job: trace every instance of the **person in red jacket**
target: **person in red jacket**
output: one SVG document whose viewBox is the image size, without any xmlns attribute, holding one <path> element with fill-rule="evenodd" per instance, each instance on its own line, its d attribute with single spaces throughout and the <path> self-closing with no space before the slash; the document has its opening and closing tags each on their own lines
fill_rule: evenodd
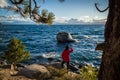
<svg viewBox="0 0 120 80">
<path fill-rule="evenodd" d="M 70 48 L 71 47 L 67 45 L 65 49 L 62 53 L 62 58 L 63 60 L 61 64 L 62 68 L 65 62 L 66 64 L 67 62 L 67 69 L 69 69 L 70 56 L 70 53 L 74 51 L 72 50 L 74 49 Z"/>
</svg>

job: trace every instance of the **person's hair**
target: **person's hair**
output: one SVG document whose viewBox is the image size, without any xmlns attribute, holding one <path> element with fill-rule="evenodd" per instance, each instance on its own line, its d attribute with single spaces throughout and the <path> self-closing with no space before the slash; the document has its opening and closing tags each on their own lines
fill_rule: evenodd
<svg viewBox="0 0 120 80">
<path fill-rule="evenodd" d="M 69 45 L 66 45 L 66 48 L 64 49 L 68 50 L 69 49 Z"/>
</svg>

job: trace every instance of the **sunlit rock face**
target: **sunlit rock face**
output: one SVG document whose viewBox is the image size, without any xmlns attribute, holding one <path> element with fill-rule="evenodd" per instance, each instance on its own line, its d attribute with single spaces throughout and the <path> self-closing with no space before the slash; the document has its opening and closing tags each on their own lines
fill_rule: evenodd
<svg viewBox="0 0 120 80">
<path fill-rule="evenodd" d="M 67 32 L 60 32 L 56 35 L 58 36 L 56 37 L 58 42 L 60 43 L 73 42 L 77 42 L 77 40 L 72 38 L 71 34 Z"/>
<path fill-rule="evenodd" d="M 49 71 L 48 70 L 45 66 L 37 64 L 32 64 L 30 65 L 25 68 L 21 69 L 18 73 L 18 75 L 24 76 L 32 79 L 35 78 L 36 78 L 39 80 L 41 79 L 38 79 L 38 78 L 44 74 L 48 76 L 49 75 Z M 41 80 L 43 80 L 42 78 Z"/>
</svg>

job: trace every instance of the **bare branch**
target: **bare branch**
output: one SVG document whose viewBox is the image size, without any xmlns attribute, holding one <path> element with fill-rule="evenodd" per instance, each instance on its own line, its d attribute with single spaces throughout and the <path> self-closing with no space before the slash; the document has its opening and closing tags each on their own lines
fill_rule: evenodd
<svg viewBox="0 0 120 80">
<path fill-rule="evenodd" d="M 33 0 L 33 1 L 35 5 L 35 7 L 38 7 L 37 4 L 36 0 Z"/>
<path fill-rule="evenodd" d="M 109 9 L 109 5 L 106 9 L 102 10 L 101 10 L 97 7 L 98 3 L 95 3 L 95 5 L 96 9 L 100 12 L 104 12 Z"/>
<path fill-rule="evenodd" d="M 25 17 L 25 14 L 24 14 L 22 9 L 18 6 L 16 4 L 16 8 L 17 7 L 19 12 L 21 16 Z"/>
<path fill-rule="evenodd" d="M 9 1 L 13 4 L 20 4 L 25 0 L 18 0 L 20 1 L 13 0 L 15 1 L 11 0 Z"/>
<path fill-rule="evenodd" d="M 31 19 L 31 0 L 29 2 L 29 13 Z"/>
</svg>

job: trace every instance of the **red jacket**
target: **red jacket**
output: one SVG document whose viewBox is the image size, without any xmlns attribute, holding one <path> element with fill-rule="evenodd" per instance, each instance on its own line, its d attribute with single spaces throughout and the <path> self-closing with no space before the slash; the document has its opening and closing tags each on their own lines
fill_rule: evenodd
<svg viewBox="0 0 120 80">
<path fill-rule="evenodd" d="M 63 61 L 68 62 L 70 61 L 70 53 L 74 51 L 73 50 L 72 48 L 68 50 L 64 50 L 62 53 L 62 55 Z"/>
</svg>

